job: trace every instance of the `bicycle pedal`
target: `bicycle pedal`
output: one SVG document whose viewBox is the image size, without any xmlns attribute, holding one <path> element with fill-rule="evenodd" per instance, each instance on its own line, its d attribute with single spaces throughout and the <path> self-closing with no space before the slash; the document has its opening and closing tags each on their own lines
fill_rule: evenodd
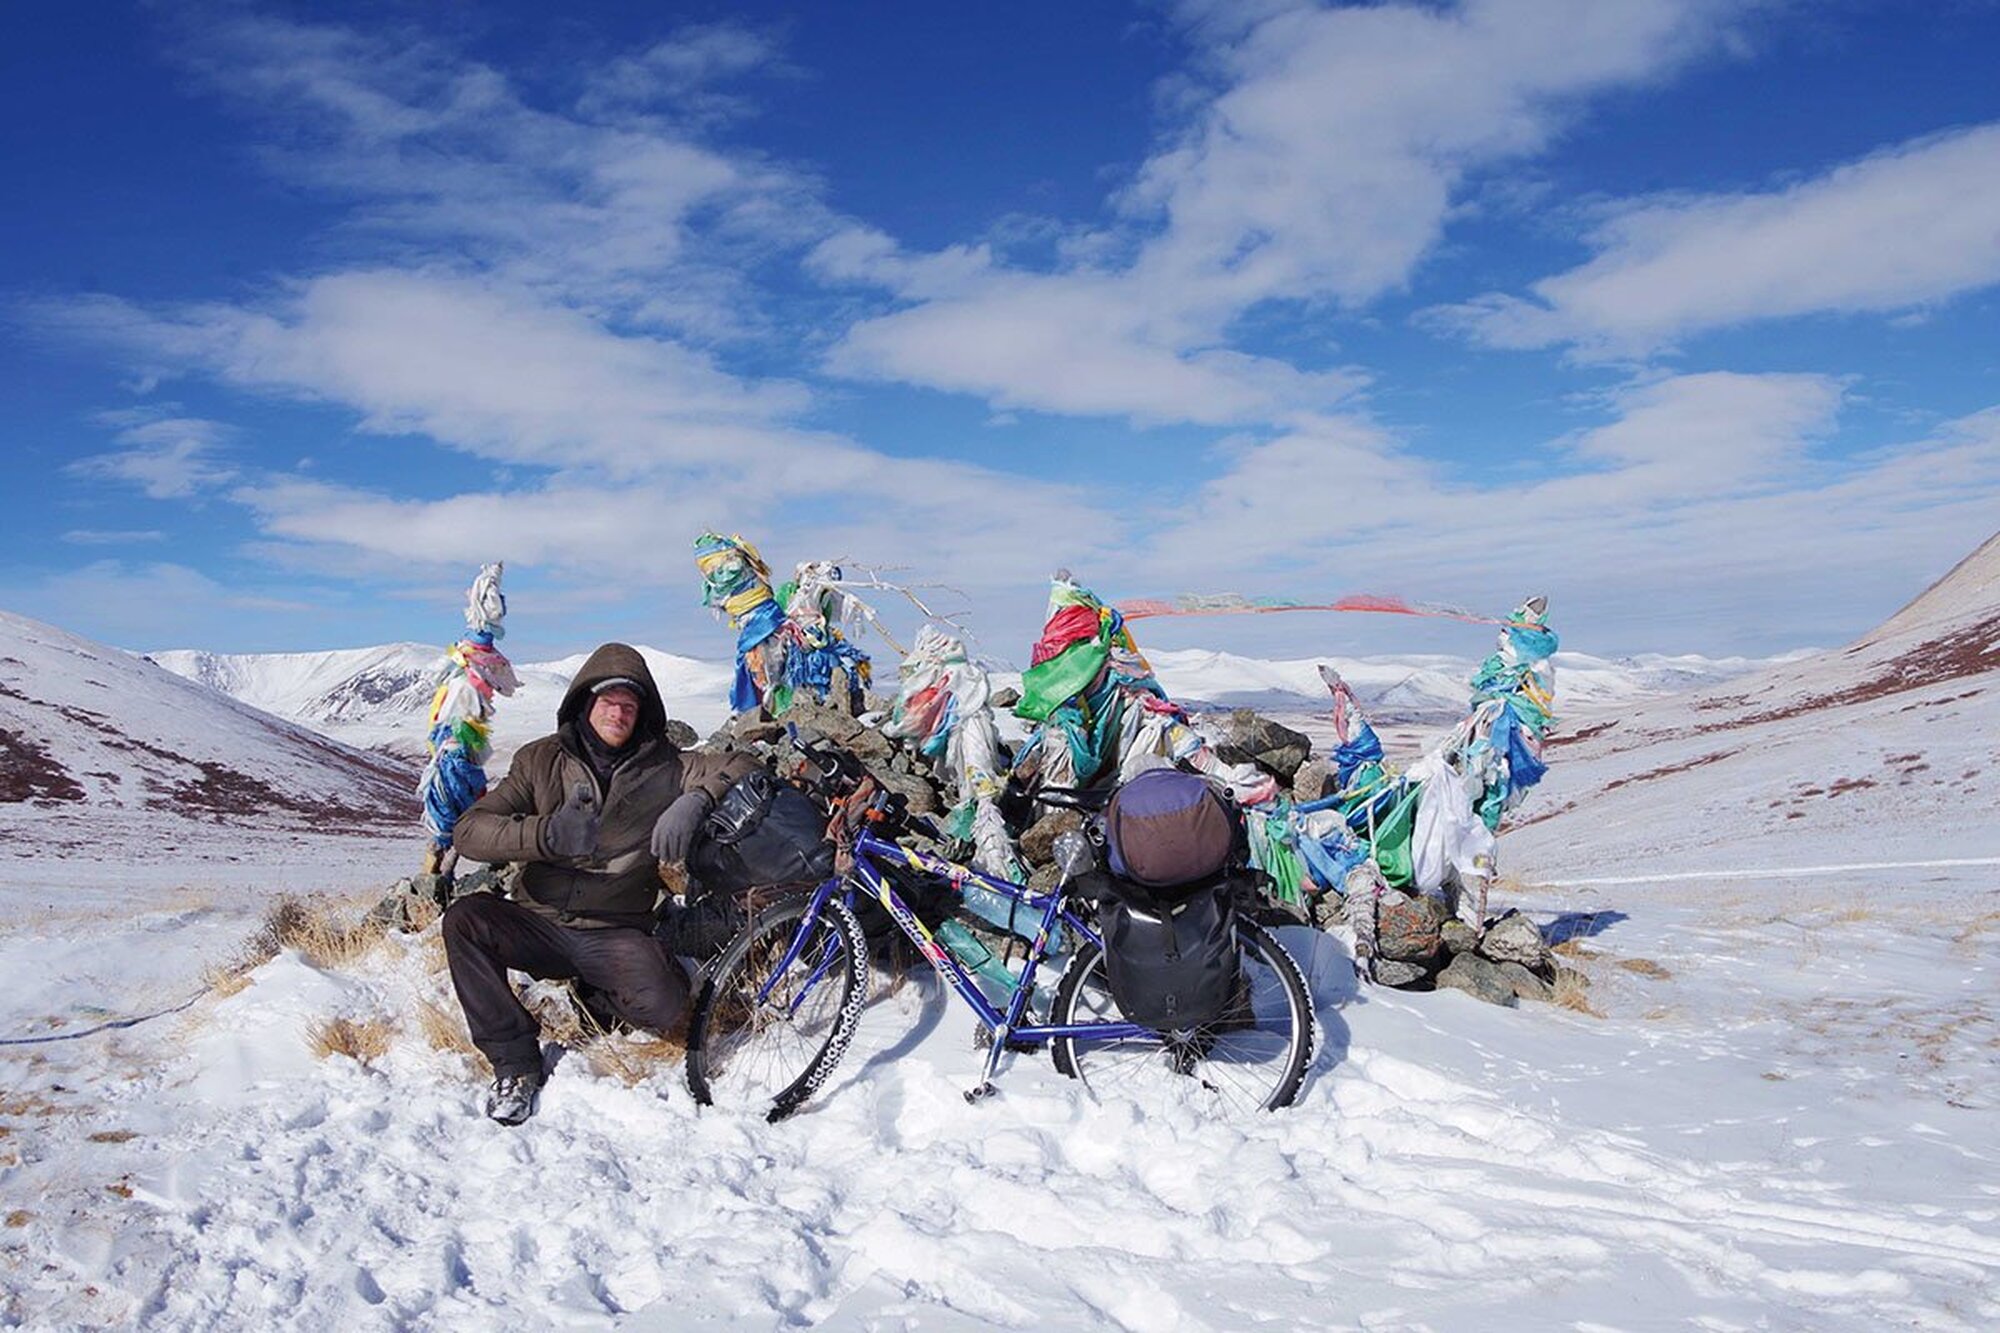
<svg viewBox="0 0 2000 1333">
<path fill-rule="evenodd" d="M 975 1104 L 980 1101 L 994 1095 L 997 1090 L 991 1082 L 983 1082 L 963 1094 L 966 1101 L 970 1104 Z"/>
</svg>

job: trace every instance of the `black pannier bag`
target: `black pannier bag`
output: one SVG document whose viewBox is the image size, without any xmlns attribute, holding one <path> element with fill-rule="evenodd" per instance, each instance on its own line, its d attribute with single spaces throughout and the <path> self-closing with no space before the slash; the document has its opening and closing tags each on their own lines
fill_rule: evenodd
<svg viewBox="0 0 2000 1333">
<path fill-rule="evenodd" d="M 835 851 L 826 834 L 828 815 L 803 792 L 760 768 L 735 781 L 711 811 L 689 856 L 689 870 L 700 883 L 704 896 L 783 884 L 816 884 L 834 875 Z"/>
<path fill-rule="evenodd" d="M 1105 807 L 1104 824 L 1109 889 L 1100 901 L 1099 920 L 1113 1000 L 1127 1020 L 1159 1030 L 1189 1029 L 1216 1022 L 1237 997 L 1240 978 L 1233 903 L 1236 889 L 1227 871 L 1239 848 L 1238 819 L 1220 793 L 1202 777 L 1169 767 L 1140 772 L 1122 786 Z"/>
<path fill-rule="evenodd" d="M 1219 1020 L 1239 994 L 1239 965 L 1231 887 L 1224 878 L 1219 878 L 1174 901 L 1164 902 L 1141 895 L 1107 894 L 1100 903 L 1098 925 L 1104 941 L 1107 973 L 1114 1002 L 1126 1020 L 1161 1031 L 1197 1028 Z"/>
</svg>

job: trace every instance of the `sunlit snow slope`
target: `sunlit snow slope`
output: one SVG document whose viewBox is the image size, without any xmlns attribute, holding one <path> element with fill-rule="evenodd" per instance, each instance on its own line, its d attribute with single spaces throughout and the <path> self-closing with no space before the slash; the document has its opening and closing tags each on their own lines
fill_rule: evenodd
<svg viewBox="0 0 2000 1333">
<path fill-rule="evenodd" d="M 0 612 L 0 856 L 29 859 L 45 869 L 74 861 L 160 866 L 240 856 L 242 847 L 218 848 L 243 836 L 281 845 L 294 836 L 374 835 L 416 829 L 415 768 L 379 754 L 355 749 L 190 682 L 133 656 L 22 617 Z"/>
<path fill-rule="evenodd" d="M 1974 858 L 2000 856 L 2000 759 L 2000 537 L 1995 537 L 1877 630 L 1842 649 L 1779 664 L 1733 681 L 1686 694 L 1635 702 L 1621 710 L 1572 710 L 1573 699 L 1558 698 L 1572 725 L 1552 739 L 1550 777 L 1522 809 L 1503 841 L 1509 865 L 1545 875 L 1590 876 L 1639 875 L 1742 867 Z"/>
<path fill-rule="evenodd" d="M 296 721 L 349 744 L 420 758 L 426 750 L 428 715 L 443 649 L 407 643 L 379 647 L 282 654 L 217 654 L 194 650 L 168 650 L 148 655 L 159 666 L 265 711 Z M 551 662 L 515 664 L 521 684 L 515 695 L 496 700 L 492 771 L 501 772 L 515 748 L 551 730 L 559 701 L 587 654 L 578 654 Z M 688 722 L 705 735 L 725 718 L 733 664 L 700 660 L 641 647 L 671 716 Z"/>
</svg>

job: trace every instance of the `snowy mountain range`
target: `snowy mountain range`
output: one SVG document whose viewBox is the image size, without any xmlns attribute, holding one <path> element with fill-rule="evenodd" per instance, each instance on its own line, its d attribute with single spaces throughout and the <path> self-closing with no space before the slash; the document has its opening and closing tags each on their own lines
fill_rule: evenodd
<svg viewBox="0 0 2000 1333">
<path fill-rule="evenodd" d="M 196 683 L 354 745 L 420 759 L 425 751 L 427 716 L 442 650 L 406 643 L 317 653 L 217 654 L 194 650 L 155 651 L 149 660 Z M 1326 712 L 1326 692 L 1316 669 L 1322 660 L 1332 661 L 1356 689 L 1378 723 L 1425 728 L 1455 721 L 1464 711 L 1473 660 L 1441 656 L 1267 660 L 1197 649 L 1153 652 L 1148 656 L 1169 695 L 1195 709 L 1252 707 L 1312 732 L 1314 718 Z M 1730 679 L 1769 665 L 1765 660 L 1656 655 L 1611 659 L 1564 651 L 1555 658 L 1563 709 L 1582 712 Z M 733 663 L 698 659 L 641 647 L 672 715 L 706 735 L 725 719 Z M 556 707 L 583 655 L 515 666 L 522 688 L 495 710 L 495 764 L 552 725 Z M 1019 685 L 1018 672 L 995 671 L 996 685 Z M 877 662 L 878 678 L 893 681 L 893 661 Z"/>
</svg>

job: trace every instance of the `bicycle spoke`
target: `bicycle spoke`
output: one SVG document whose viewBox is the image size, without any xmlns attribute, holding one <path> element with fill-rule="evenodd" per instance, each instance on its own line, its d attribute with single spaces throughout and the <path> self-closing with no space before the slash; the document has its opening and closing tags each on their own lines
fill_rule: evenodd
<svg viewBox="0 0 2000 1333">
<path fill-rule="evenodd" d="M 690 1042 L 689 1084 L 699 1102 L 766 1106 L 773 1117 L 786 1114 L 814 1089 L 840 1058 L 859 1012 L 859 998 L 865 991 L 865 961 L 858 952 L 859 932 L 842 906 L 826 903 L 795 951 L 793 946 L 807 908 L 803 900 L 777 906 L 750 923 L 719 965 L 699 1005 Z"/>
<path fill-rule="evenodd" d="M 1261 932 L 1246 930 L 1239 948 L 1240 994 L 1214 1022 L 1186 1033 L 1092 1041 L 1086 1035 L 1069 1038 L 1069 1067 L 1096 1091 L 1134 1091 L 1147 1097 L 1202 1095 L 1233 1111 L 1286 1105 L 1295 1094 L 1311 1045 L 1311 1008 L 1300 977 L 1281 948 Z M 1065 984 L 1066 1009 L 1057 1021 L 1080 1024 L 1120 1022 L 1122 1018 L 1112 997 L 1101 954 L 1090 957 L 1088 973 Z"/>
</svg>

